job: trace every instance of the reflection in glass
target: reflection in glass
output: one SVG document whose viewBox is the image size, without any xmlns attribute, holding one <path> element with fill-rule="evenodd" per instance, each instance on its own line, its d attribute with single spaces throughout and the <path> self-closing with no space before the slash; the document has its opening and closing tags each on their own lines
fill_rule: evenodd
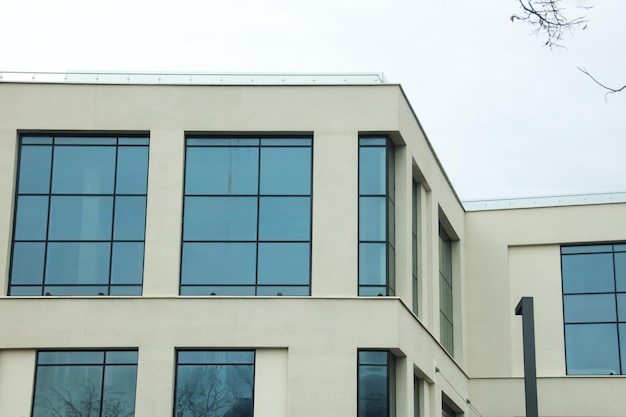
<svg viewBox="0 0 626 417">
<path fill-rule="evenodd" d="M 386 286 L 386 243 L 361 243 L 359 246 L 359 281 L 360 285 L 379 285 Z"/>
<path fill-rule="evenodd" d="M 311 153 L 310 148 L 262 148 L 261 155 L 260 194 L 267 195 L 303 195 L 310 194 L 311 184 Z"/>
<path fill-rule="evenodd" d="M 234 241 L 241 240 L 256 241 L 257 203 L 257 198 L 253 197 L 186 197 L 185 201 L 184 224 L 184 240 L 191 240 Z"/>
<path fill-rule="evenodd" d="M 48 196 L 21 196 L 17 203 L 17 207 L 15 225 L 15 240 L 45 240 L 48 218 Z"/>
<path fill-rule="evenodd" d="M 90 242 L 49 242 L 46 265 L 46 284 L 108 284 L 110 253 L 110 243 Z"/>
<path fill-rule="evenodd" d="M 235 147 L 229 148 L 194 148 L 188 147 L 187 152 L 185 174 L 185 194 L 190 195 L 244 195 L 257 194 L 258 188 L 258 148 L 239 148 Z"/>
<path fill-rule="evenodd" d="M 260 243 L 258 250 L 258 284 L 308 284 L 309 278 L 309 269 L 310 247 L 309 243 Z"/>
<path fill-rule="evenodd" d="M 148 146 L 128 146 L 118 148 L 117 165 L 116 194 L 146 194 L 147 190 L 148 160 Z"/>
<path fill-rule="evenodd" d="M 358 391 L 357 395 L 358 417 L 395 417 L 395 374 L 393 362 L 393 358 L 387 351 L 359 351 L 358 380 Z"/>
<path fill-rule="evenodd" d="M 111 265 L 111 284 L 142 284 L 144 251 L 144 242 L 114 242 L 113 247 Z"/>
<path fill-rule="evenodd" d="M 239 284 L 254 284 L 256 269 L 256 243 L 194 243 L 188 242 L 183 244 L 181 284 L 224 284 L 228 285 Z"/>
<path fill-rule="evenodd" d="M 201 352 L 184 352 L 180 351 L 177 369 L 176 384 L 175 413 L 176 417 L 194 417 L 201 416 L 224 417 L 253 417 L 254 364 L 239 363 L 240 359 L 226 352 L 220 357 L 218 352 L 208 352 L 208 358 L 204 358 Z M 196 364 L 184 364 L 196 360 Z"/>
<path fill-rule="evenodd" d="M 387 223 L 386 200 L 384 197 L 361 197 L 359 203 L 359 239 L 362 241 L 385 241 L 387 238 Z"/>
<path fill-rule="evenodd" d="M 110 240 L 112 232 L 113 210 L 113 197 L 87 196 L 52 196 L 51 200 L 50 209 L 49 232 L 48 239 L 53 240 Z"/>
<path fill-rule="evenodd" d="M 367 148 L 361 147 L 359 153 L 359 194 L 364 195 L 386 195 L 386 147 L 377 147 Z"/>
<path fill-rule="evenodd" d="M 115 218 L 113 240 L 144 240 L 145 232 L 146 200 L 146 196 L 141 196 L 133 197 L 126 196 L 122 197 L 116 197 L 115 202 Z"/>
<path fill-rule="evenodd" d="M 608 322 L 616 320 L 615 294 L 585 294 L 583 295 L 566 295 L 563 297 L 564 307 L 564 319 L 566 323 L 599 322 Z"/>
<path fill-rule="evenodd" d="M 20 164 L 18 192 L 22 194 L 48 194 L 50 190 L 51 156 L 52 152 L 52 146 L 22 146 L 20 152 Z"/>
<path fill-rule="evenodd" d="M 52 180 L 52 193 L 57 194 L 113 194 L 114 190 L 116 148 L 112 146 L 59 146 L 54 149 L 54 162 Z"/>
<path fill-rule="evenodd" d="M 43 279 L 45 248 L 45 244 L 37 242 L 15 242 L 13 248 L 12 270 L 11 274 L 12 284 L 16 285 L 25 284 L 41 284 Z"/>
<path fill-rule="evenodd" d="M 295 241 L 296 240 L 305 241 L 310 239 L 310 197 L 261 197 L 259 202 L 260 206 L 259 221 L 259 240 Z"/>
</svg>

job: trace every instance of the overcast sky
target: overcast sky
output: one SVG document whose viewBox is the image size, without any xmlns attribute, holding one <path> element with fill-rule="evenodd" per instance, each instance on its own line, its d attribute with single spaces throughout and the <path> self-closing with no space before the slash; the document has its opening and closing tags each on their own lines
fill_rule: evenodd
<svg viewBox="0 0 626 417">
<path fill-rule="evenodd" d="M 565 48 L 549 49 L 542 46 L 545 39 L 531 35 L 531 28 L 520 22 L 511 22 L 509 17 L 517 11 L 517 0 L 149 0 L 4 0 L 0 17 L 0 71 L 55 71 L 78 70 L 121 71 L 260 72 L 383 72 L 389 82 L 401 83 L 458 194 L 462 200 L 626 191 L 626 92 L 610 95 L 605 103 L 604 92 L 575 67 L 584 66 L 604 83 L 618 87 L 626 83 L 626 24 L 626 0 L 593 0 L 594 8 L 588 12 L 588 28 L 564 39 Z M 574 7 L 590 0 L 566 0 L 572 17 L 583 12 Z"/>
</svg>

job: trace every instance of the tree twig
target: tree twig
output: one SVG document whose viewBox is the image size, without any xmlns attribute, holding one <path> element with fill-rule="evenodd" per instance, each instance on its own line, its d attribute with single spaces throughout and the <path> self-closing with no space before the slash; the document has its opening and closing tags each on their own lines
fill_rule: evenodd
<svg viewBox="0 0 626 417">
<path fill-rule="evenodd" d="M 607 96 L 610 94 L 617 93 L 622 91 L 626 89 L 626 84 L 619 88 L 613 88 L 608 86 L 604 84 L 599 81 L 587 71 L 585 67 L 577 67 L 577 69 L 586 75 L 590 78 L 598 85 L 608 91 L 605 94 L 605 102 L 607 102 Z"/>
</svg>

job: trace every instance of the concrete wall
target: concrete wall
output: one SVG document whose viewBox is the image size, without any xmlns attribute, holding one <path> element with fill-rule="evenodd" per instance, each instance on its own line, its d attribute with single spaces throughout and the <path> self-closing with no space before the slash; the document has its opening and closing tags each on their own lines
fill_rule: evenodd
<svg viewBox="0 0 626 417">
<path fill-rule="evenodd" d="M 256 348 L 255 416 L 356 416 L 356 353 L 358 348 L 391 349 L 397 356 L 397 394 L 398 416 L 413 416 L 413 374 L 422 377 L 423 415 L 440 415 L 443 395 L 464 411 L 470 383 L 461 366 L 468 362 L 465 294 L 465 247 L 461 242 L 455 249 L 455 346 L 454 359 L 439 346 L 438 225 L 443 214 L 462 243 L 466 237 L 465 214 L 398 85 L 348 86 L 181 86 L 0 84 L 0 309 L 0 413 L 0 417 L 30 414 L 36 348 L 100 348 L 131 347 L 139 349 L 136 417 L 171 416 L 176 347 Z M 19 131 L 110 132 L 147 132 L 150 136 L 150 151 L 143 297 L 7 297 L 18 136 Z M 180 257 L 184 142 L 185 133 L 305 133 L 313 135 L 312 296 L 303 298 L 178 297 Z M 357 298 L 358 138 L 360 133 L 388 133 L 396 144 L 396 272 L 397 297 Z M 411 313 L 411 178 L 416 177 L 421 185 L 419 318 Z"/>
</svg>

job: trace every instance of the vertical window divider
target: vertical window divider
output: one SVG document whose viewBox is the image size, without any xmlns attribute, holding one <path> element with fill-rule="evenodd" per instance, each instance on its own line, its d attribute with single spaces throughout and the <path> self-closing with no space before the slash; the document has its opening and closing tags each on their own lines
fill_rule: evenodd
<svg viewBox="0 0 626 417">
<path fill-rule="evenodd" d="M 261 166 L 262 142 L 262 138 L 258 137 L 258 155 L 257 178 L 257 194 L 256 198 L 257 202 L 256 225 L 256 235 L 255 244 L 256 248 L 255 261 L 255 285 L 254 292 L 255 296 L 258 295 L 259 283 L 259 257 L 260 237 L 259 233 L 260 229 L 260 218 L 261 214 L 260 211 L 261 189 Z"/>
<path fill-rule="evenodd" d="M 109 266 L 108 277 L 107 294 L 105 295 L 110 295 L 111 291 L 111 281 L 113 262 L 113 251 L 115 239 L 115 212 L 117 200 L 117 182 L 118 160 L 120 146 L 119 141 L 119 137 L 116 137 L 115 157 L 114 170 L 114 174 L 112 194 L 112 207 L 111 236 L 109 252 Z M 144 242 L 145 240 L 145 229 L 144 231 Z"/>
<path fill-rule="evenodd" d="M 45 237 L 44 248 L 43 269 L 42 274 L 41 295 L 43 296 L 48 294 L 45 290 L 47 278 L 47 264 L 49 241 L 50 219 L 51 208 L 52 194 L 53 174 L 54 170 L 55 154 L 55 146 L 56 138 L 57 137 L 53 136 L 50 145 L 51 151 L 50 174 L 48 192 L 48 204 L 47 208 L 46 231 Z M 24 139 L 20 138 L 20 142 Z M 22 149 L 23 145 L 19 147 Z"/>
<path fill-rule="evenodd" d="M 615 320 L 617 340 L 618 354 L 618 361 L 619 365 L 620 375 L 623 375 L 625 370 L 622 367 L 622 362 L 621 341 L 619 325 L 619 317 L 618 296 L 617 279 L 617 275 L 615 259 L 615 247 L 616 246 L 612 245 L 612 259 L 613 273 L 614 291 L 613 295 L 615 300 Z"/>
</svg>

